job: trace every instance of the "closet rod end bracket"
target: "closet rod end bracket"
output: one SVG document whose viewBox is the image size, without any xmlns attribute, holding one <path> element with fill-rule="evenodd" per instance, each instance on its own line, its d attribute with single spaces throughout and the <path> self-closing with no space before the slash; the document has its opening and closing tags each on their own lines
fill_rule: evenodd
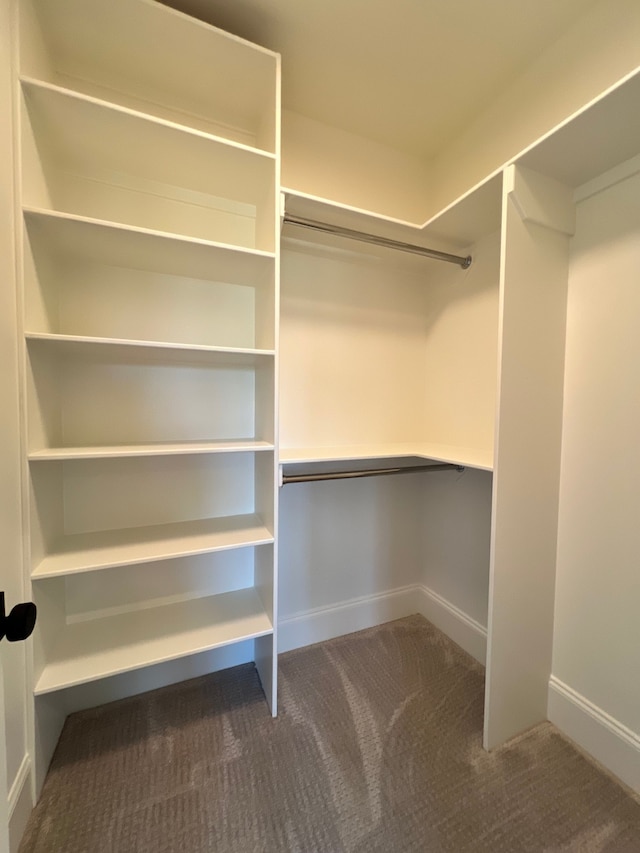
<svg viewBox="0 0 640 853">
<path fill-rule="evenodd" d="M 472 257 L 473 256 L 469 255 L 464 258 L 464 260 L 461 265 L 462 270 L 463 269 L 467 269 L 471 266 L 472 262 Z"/>
</svg>

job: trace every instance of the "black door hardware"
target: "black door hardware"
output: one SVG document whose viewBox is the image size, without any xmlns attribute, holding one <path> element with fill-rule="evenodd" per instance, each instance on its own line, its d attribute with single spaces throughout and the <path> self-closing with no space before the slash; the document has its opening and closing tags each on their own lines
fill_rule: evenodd
<svg viewBox="0 0 640 853">
<path fill-rule="evenodd" d="M 31 602 L 16 604 L 7 616 L 5 612 L 5 593 L 0 591 L 0 641 L 6 636 L 9 642 L 21 641 L 27 639 L 33 631 L 35 626 L 37 612 L 36 605 Z"/>
</svg>

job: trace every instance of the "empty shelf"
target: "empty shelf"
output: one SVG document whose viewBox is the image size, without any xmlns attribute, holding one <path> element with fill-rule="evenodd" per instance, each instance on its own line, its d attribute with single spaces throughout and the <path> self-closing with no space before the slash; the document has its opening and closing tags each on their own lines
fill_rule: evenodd
<svg viewBox="0 0 640 853">
<path fill-rule="evenodd" d="M 83 459 L 119 458 L 125 457 L 210 454 L 242 452 L 273 451 L 274 445 L 266 441 L 247 439 L 199 441 L 182 441 L 158 443 L 140 443 L 124 445 L 73 447 L 54 447 L 31 451 L 29 455 L 29 461 L 57 461 Z"/>
<path fill-rule="evenodd" d="M 272 268 L 274 253 L 230 245 L 139 227 L 51 210 L 25 207 L 23 214 L 30 231 L 54 253 L 64 257 L 77 258 L 109 265 L 117 258 L 119 266 L 153 270 L 163 273 L 215 281 L 225 281 L 247 286 L 266 281 Z"/>
<path fill-rule="evenodd" d="M 416 441 L 416 442 L 385 444 L 346 445 L 315 447 L 280 448 L 280 464 L 295 464 L 396 459 L 403 457 L 415 457 L 436 462 L 448 463 L 483 470 L 491 471 L 493 467 L 493 455 L 491 451 L 482 449 L 453 446 Z"/>
<path fill-rule="evenodd" d="M 83 359 L 107 359 L 112 363 L 163 364 L 209 364 L 213 366 L 250 367 L 272 360 L 274 354 L 272 350 L 246 349 L 179 344 L 171 342 L 163 342 L 44 333 L 26 332 L 24 337 L 31 346 L 47 346 L 52 348 L 52 352 L 67 356 L 81 355 Z"/>
<path fill-rule="evenodd" d="M 141 108 L 207 128 L 224 124 L 225 132 L 256 141 L 273 151 L 275 132 L 259 132 L 275 108 L 277 56 L 264 48 L 252 45 L 194 18 L 153 2 L 133 3 L 128 0 L 109 0 L 108 4 L 86 0 L 45 0 L 26 6 L 31 15 L 21 7 L 21 29 L 33 29 L 41 36 L 48 63 L 58 74 L 47 74 L 54 80 L 71 76 L 77 86 L 106 91 L 106 97 L 119 99 L 125 103 L 142 101 Z M 48 70 L 34 60 L 30 51 L 21 51 L 21 69 L 27 73 L 45 74 Z M 167 60 L 159 63 L 159 55 Z"/>
<path fill-rule="evenodd" d="M 55 577 L 125 565 L 137 564 L 250 546 L 273 542 L 273 535 L 257 515 L 243 515 L 216 519 L 209 519 L 74 535 L 61 537 L 52 553 L 45 556 L 32 572 L 33 580 Z"/>
<path fill-rule="evenodd" d="M 35 79 L 22 78 L 22 87 L 28 112 L 40 135 L 48 139 L 52 150 L 64 165 L 98 163 L 110 171 L 162 180 L 168 184 L 222 197 L 235 199 L 241 203 L 258 205 L 273 175 L 275 159 L 274 154 L 143 113 Z M 176 150 L 181 150 L 183 155 L 176 157 Z M 213 162 L 219 168 L 211 168 Z"/>
<path fill-rule="evenodd" d="M 199 599 L 67 625 L 52 650 L 34 692 L 38 695 L 257 637 L 272 634 L 273 628 L 256 592 L 251 588 Z"/>
</svg>

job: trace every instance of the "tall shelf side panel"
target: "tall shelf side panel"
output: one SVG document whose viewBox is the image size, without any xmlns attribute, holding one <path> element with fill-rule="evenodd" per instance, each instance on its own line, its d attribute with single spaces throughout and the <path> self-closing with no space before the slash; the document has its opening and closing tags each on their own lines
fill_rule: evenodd
<svg viewBox="0 0 640 853">
<path fill-rule="evenodd" d="M 256 431 L 273 436 L 274 452 L 271 458 L 256 458 L 257 510 L 263 512 L 264 522 L 272 532 L 274 540 L 271 549 L 264 548 L 255 554 L 254 582 L 259 597 L 267 614 L 271 619 L 273 630 L 270 636 L 258 637 L 254 642 L 255 663 L 272 715 L 278 714 L 278 634 L 279 612 L 279 451 L 280 305 L 280 275 L 281 253 L 280 226 L 281 138 L 281 60 L 277 55 L 276 64 L 273 111 L 263 124 L 261 132 L 274 139 L 275 163 L 273 194 L 271 201 L 273 216 L 271 221 L 275 254 L 271 289 L 262 288 L 256 295 L 256 340 L 262 340 L 266 334 L 273 343 L 274 357 L 271 370 L 258 370 L 256 377 L 256 410 L 257 414 Z"/>
<path fill-rule="evenodd" d="M 498 412 L 493 493 L 486 688 L 485 695 L 484 744 L 489 750 L 546 718 L 548 681 L 551 671 L 563 389 L 565 327 L 569 245 L 573 211 L 571 190 L 554 180 L 524 168 L 512 166 L 506 171 L 503 201 Z"/>
</svg>

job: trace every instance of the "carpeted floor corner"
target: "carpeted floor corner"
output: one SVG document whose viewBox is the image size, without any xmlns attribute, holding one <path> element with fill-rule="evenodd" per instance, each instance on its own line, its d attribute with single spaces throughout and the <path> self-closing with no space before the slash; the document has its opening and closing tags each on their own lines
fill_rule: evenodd
<svg viewBox="0 0 640 853">
<path fill-rule="evenodd" d="M 253 664 L 239 667 L 68 717 L 39 803 L 32 815 L 19 853 L 419 853 L 640 853 L 640 802 L 577 751 L 552 725 L 544 723 L 490 755 L 481 749 L 484 669 L 419 615 L 282 655 L 280 662 L 280 715 L 270 718 Z"/>
</svg>

